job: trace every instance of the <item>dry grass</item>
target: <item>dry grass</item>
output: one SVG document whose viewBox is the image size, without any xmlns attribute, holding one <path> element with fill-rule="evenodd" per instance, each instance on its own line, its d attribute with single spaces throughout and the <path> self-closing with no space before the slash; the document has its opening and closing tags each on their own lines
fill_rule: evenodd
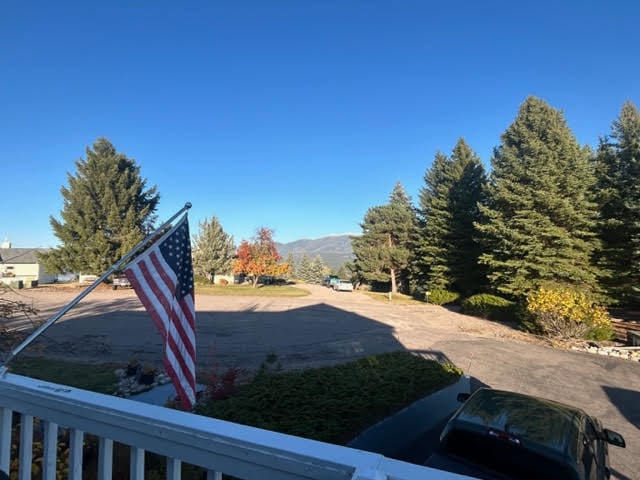
<svg viewBox="0 0 640 480">
<path fill-rule="evenodd" d="M 389 292 L 381 292 L 361 291 L 366 295 L 376 300 L 387 303 L 398 304 L 413 304 L 417 305 L 419 304 L 423 305 L 425 302 L 417 300 L 411 296 L 399 293 L 391 294 L 391 299 L 389 296 Z"/>
</svg>

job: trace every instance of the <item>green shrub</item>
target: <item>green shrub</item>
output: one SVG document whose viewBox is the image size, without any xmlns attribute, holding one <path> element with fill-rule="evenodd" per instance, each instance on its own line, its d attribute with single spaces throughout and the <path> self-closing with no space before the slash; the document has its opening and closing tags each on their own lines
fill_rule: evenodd
<svg viewBox="0 0 640 480">
<path fill-rule="evenodd" d="M 461 304 L 461 312 L 467 314 L 497 321 L 511 321 L 515 319 L 516 315 L 516 303 L 502 297 L 495 295 L 483 293 L 474 295 L 463 300 Z"/>
<path fill-rule="evenodd" d="M 456 381 L 462 373 L 458 368 L 448 363 L 440 363 L 403 351 L 369 356 L 344 364 L 298 371 L 280 372 L 262 372 L 250 383 L 239 388 L 236 394 L 224 400 L 209 401 L 197 407 L 197 413 L 221 419 L 332 443 L 345 444 L 367 427 L 372 425 L 419 399 Z"/>
<path fill-rule="evenodd" d="M 612 338 L 613 330 L 610 318 L 606 309 L 602 306 L 597 304 L 584 293 L 568 287 L 555 287 L 551 288 L 541 287 L 527 295 L 526 304 L 527 313 L 531 319 L 545 335 L 568 339 L 577 339 L 606 340 Z"/>
<path fill-rule="evenodd" d="M 428 295 L 425 295 L 425 300 L 429 303 L 437 305 L 442 305 L 450 303 L 454 303 L 461 297 L 457 292 L 451 291 L 445 289 L 435 288 L 437 289 L 430 290 Z"/>
</svg>

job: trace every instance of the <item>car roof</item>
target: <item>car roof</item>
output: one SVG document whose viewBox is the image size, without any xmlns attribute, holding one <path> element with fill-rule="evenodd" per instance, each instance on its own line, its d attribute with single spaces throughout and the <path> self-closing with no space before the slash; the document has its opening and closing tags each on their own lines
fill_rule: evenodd
<svg viewBox="0 0 640 480">
<path fill-rule="evenodd" d="M 456 413 L 447 428 L 458 428 L 487 433 L 490 429 L 505 433 L 521 442 L 522 446 L 542 455 L 560 460 L 568 457 L 575 461 L 577 456 L 578 436 L 582 419 L 586 414 L 580 409 L 549 400 L 513 392 L 490 389 L 480 389 L 472 395 Z"/>
</svg>

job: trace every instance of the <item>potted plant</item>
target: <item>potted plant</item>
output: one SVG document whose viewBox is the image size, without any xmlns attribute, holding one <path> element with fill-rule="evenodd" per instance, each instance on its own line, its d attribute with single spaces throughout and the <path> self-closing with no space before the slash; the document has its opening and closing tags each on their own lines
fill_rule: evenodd
<svg viewBox="0 0 640 480">
<path fill-rule="evenodd" d="M 136 376 L 138 373 L 140 369 L 140 364 L 138 360 L 134 358 L 133 358 L 129 360 L 129 361 L 126 368 L 126 376 L 129 377 Z"/>
<path fill-rule="evenodd" d="M 140 374 L 139 383 L 143 385 L 150 385 L 154 382 L 156 374 L 156 370 L 151 366 L 145 365 L 142 369 Z"/>
</svg>

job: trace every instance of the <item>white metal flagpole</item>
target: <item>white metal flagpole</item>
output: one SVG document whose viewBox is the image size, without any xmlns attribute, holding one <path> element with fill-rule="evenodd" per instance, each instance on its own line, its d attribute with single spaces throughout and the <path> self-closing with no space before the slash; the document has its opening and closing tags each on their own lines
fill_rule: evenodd
<svg viewBox="0 0 640 480">
<path fill-rule="evenodd" d="M 184 212 L 191 208 L 191 203 L 187 202 L 182 208 L 153 232 L 148 235 L 117 261 L 97 279 L 70 302 L 63 307 L 33 332 L 17 346 L 13 348 L 0 368 L 0 378 L 6 374 L 8 363 L 25 348 L 72 308 L 98 285 L 108 278 L 113 272 L 118 270 L 124 265 L 143 247 L 156 235 L 171 224 L 174 220 Z"/>
</svg>

